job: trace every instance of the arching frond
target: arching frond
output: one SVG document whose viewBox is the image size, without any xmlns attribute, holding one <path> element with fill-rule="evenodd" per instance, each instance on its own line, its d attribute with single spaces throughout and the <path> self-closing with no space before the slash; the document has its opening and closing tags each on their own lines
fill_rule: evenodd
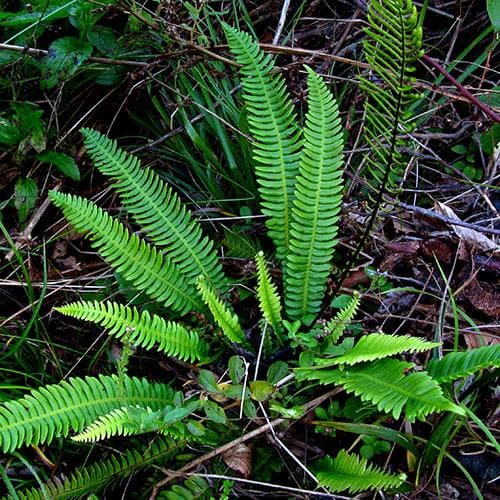
<svg viewBox="0 0 500 500">
<path fill-rule="evenodd" d="M 324 295 L 327 278 L 331 271 L 331 260 L 336 243 L 339 215 L 342 202 L 342 188 L 343 138 L 337 104 L 323 80 L 312 70 L 306 67 L 308 74 L 307 82 L 309 91 L 308 104 L 304 132 L 305 139 L 301 156 L 299 170 L 296 180 L 291 220 L 289 251 L 287 255 L 285 278 L 285 299 L 288 316 L 293 320 L 299 319 L 309 325 L 319 311 Z"/>
<path fill-rule="evenodd" d="M 432 360 L 428 363 L 427 368 L 429 375 L 439 383 L 448 382 L 469 376 L 482 369 L 495 368 L 500 367 L 500 344 L 481 347 L 467 351 L 449 353 L 439 360 Z"/>
<path fill-rule="evenodd" d="M 325 329 L 327 336 L 326 340 L 330 344 L 336 344 L 344 333 L 346 327 L 350 324 L 358 309 L 360 301 L 359 293 L 354 292 L 348 305 L 342 309 L 326 324 Z"/>
<path fill-rule="evenodd" d="M 202 275 L 212 283 L 215 288 L 219 289 L 226 283 L 212 241 L 202 234 L 201 226 L 195 221 L 178 196 L 152 169 L 141 167 L 139 159 L 117 147 L 117 143 L 96 131 L 85 128 L 81 130 L 85 140 L 85 146 L 96 167 L 105 175 L 109 176 L 115 181 L 114 188 L 119 195 L 125 207 L 155 245 L 163 249 L 163 253 L 169 257 L 190 284 L 194 284 L 198 276 Z"/>
<path fill-rule="evenodd" d="M 101 303 L 96 301 L 88 302 L 81 301 L 54 308 L 61 313 L 76 318 L 96 323 L 104 327 L 109 335 L 121 338 L 125 335 L 133 345 L 149 349 L 153 348 L 184 361 L 194 361 L 204 359 L 208 352 L 208 348 L 195 331 L 189 331 L 180 324 L 166 320 L 155 314 L 151 314 L 147 311 L 140 312 L 135 308 L 108 301 Z"/>
<path fill-rule="evenodd" d="M 143 291 L 150 297 L 180 313 L 198 309 L 200 305 L 196 298 L 196 289 L 185 281 L 177 266 L 148 243 L 128 231 L 125 226 L 90 201 L 77 196 L 51 191 L 49 197 L 57 207 L 61 208 L 65 216 L 77 231 L 90 233 L 90 238 L 94 247 L 107 262 L 139 291 Z"/>
<path fill-rule="evenodd" d="M 258 281 L 257 290 L 257 294 L 260 308 L 266 321 L 273 327 L 274 331 L 278 333 L 282 331 L 281 305 L 279 296 L 276 287 L 271 281 L 263 253 L 261 250 L 256 256 L 257 274 Z"/>
<path fill-rule="evenodd" d="M 406 479 L 406 475 L 402 473 L 397 475 L 384 472 L 379 467 L 368 464 L 367 460 L 355 454 L 350 454 L 342 449 L 335 458 L 327 456 L 315 463 L 312 468 L 318 479 L 320 485 L 324 486 L 333 492 L 349 491 L 349 493 L 356 493 L 362 491 L 378 489 L 383 490 L 399 487 Z"/>
<path fill-rule="evenodd" d="M 111 376 L 101 376 L 99 377 L 73 378 L 58 384 L 45 386 L 34 390 L 28 395 L 18 400 L 6 402 L 0 405 L 0 445 L 4 452 L 9 452 L 24 445 L 49 444 L 55 437 L 66 437 L 71 432 L 79 432 L 101 415 L 124 405 L 144 404 L 154 409 L 161 408 L 172 401 L 174 392 L 168 385 L 149 382 L 145 379 Z"/>
<path fill-rule="evenodd" d="M 238 63 L 242 65 L 240 69 L 250 132 L 255 140 L 252 144 L 254 158 L 256 162 L 255 168 L 261 200 L 262 212 L 270 218 L 265 222 L 271 238 L 276 246 L 277 258 L 284 263 L 289 244 L 290 234 L 290 218 L 296 174 L 298 170 L 301 142 L 301 134 L 295 110 L 287 92 L 284 79 L 280 74 L 274 72 L 274 65 L 270 56 L 263 53 L 258 45 L 248 34 L 223 24 L 228 44 Z"/>
</svg>

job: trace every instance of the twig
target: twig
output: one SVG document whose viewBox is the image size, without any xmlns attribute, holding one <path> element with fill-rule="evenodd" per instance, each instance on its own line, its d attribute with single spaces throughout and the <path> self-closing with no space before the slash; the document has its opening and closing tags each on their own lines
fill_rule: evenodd
<svg viewBox="0 0 500 500">
<path fill-rule="evenodd" d="M 110 58 L 96 57 L 92 56 L 88 58 L 89 61 L 102 63 L 112 65 L 122 65 L 138 67 L 146 67 L 151 63 L 136 61 L 127 60 L 111 59 Z M 27 54 L 35 56 L 44 56 L 48 55 L 49 51 L 48 50 L 38 49 L 2 43 L 0 43 L 0 50 L 10 50 Z"/>
<path fill-rule="evenodd" d="M 18 235 L 17 240 L 15 244 L 15 249 L 12 249 L 6 254 L 5 258 L 8 262 L 12 259 L 15 254 L 15 251 L 20 249 L 25 242 L 31 240 L 31 235 L 35 227 L 38 223 L 50 204 L 50 199 L 47 197 L 35 213 L 28 224 L 22 232 L 22 233 Z M 60 187 L 60 183 L 53 188 L 54 191 L 58 191 Z"/>
<path fill-rule="evenodd" d="M 280 37 L 284 27 L 286 20 L 287 12 L 290 4 L 290 0 L 284 0 L 279 20 L 277 28 L 274 36 L 272 41 L 273 45 L 278 45 Z"/>
<path fill-rule="evenodd" d="M 500 123 L 500 116 L 496 113 L 488 106 L 475 97 L 474 95 L 452 76 L 440 65 L 437 61 L 426 54 L 424 54 L 421 58 L 432 66 L 447 79 L 454 84 L 461 94 L 468 99 L 470 103 L 474 105 L 480 109 L 490 118 L 495 122 Z"/>
</svg>

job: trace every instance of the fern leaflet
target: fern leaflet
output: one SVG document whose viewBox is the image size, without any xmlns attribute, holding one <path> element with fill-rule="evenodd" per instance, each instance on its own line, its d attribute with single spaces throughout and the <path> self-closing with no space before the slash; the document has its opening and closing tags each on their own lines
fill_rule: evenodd
<svg viewBox="0 0 500 500">
<path fill-rule="evenodd" d="M 331 492 L 338 492 L 347 490 L 351 493 L 356 493 L 362 491 L 377 489 L 391 489 L 400 486 L 406 479 L 406 475 L 402 474 L 396 475 L 383 472 L 379 467 L 368 464 L 367 460 L 354 454 L 350 454 L 342 449 L 335 458 L 327 456 L 317 462 L 313 467 L 313 471 L 315 472 L 321 486 L 326 486 Z"/>
<path fill-rule="evenodd" d="M 103 174 L 111 177 L 115 182 L 115 188 L 127 210 L 146 232 L 155 245 L 164 249 L 164 253 L 173 261 L 189 283 L 194 284 L 197 277 L 201 274 L 211 281 L 214 287 L 220 289 L 226 282 L 211 240 L 202 234 L 201 226 L 191 216 L 174 191 L 150 168 L 142 168 L 139 159 L 127 153 L 118 147 L 116 142 L 91 129 L 82 129 L 86 148 L 95 165 Z"/>
<path fill-rule="evenodd" d="M 154 248 L 136 235 L 131 233 L 119 222 L 93 203 L 83 198 L 62 193 L 51 191 L 49 196 L 55 205 L 62 209 L 65 216 L 77 231 L 84 232 L 89 232 L 93 245 L 107 262 L 128 281 L 134 285 L 139 291 L 144 291 L 147 295 L 180 313 L 198 309 L 200 305 L 195 299 L 196 295 L 194 288 L 185 281 L 176 265 Z"/>
<path fill-rule="evenodd" d="M 257 274 L 258 283 L 257 290 L 257 294 L 259 301 L 259 306 L 267 322 L 273 327 L 274 331 L 278 333 L 282 331 L 281 305 L 279 296 L 276 287 L 271 281 L 263 253 L 261 250 L 256 256 Z"/>
<path fill-rule="evenodd" d="M 125 334 L 133 345 L 149 349 L 153 348 L 184 361 L 194 361 L 204 359 L 208 352 L 208 348 L 195 331 L 189 331 L 180 324 L 165 320 L 160 316 L 144 311 L 140 313 L 135 307 L 128 307 L 108 300 L 103 303 L 95 302 L 76 302 L 60 307 L 54 308 L 60 313 L 80 319 L 94 322 L 106 328 L 108 334 L 121 339 Z"/>
<path fill-rule="evenodd" d="M 299 319 L 309 325 L 320 309 L 328 276 L 331 270 L 330 261 L 332 257 L 338 228 L 338 222 L 342 201 L 342 157 L 343 141 L 337 104 L 324 82 L 314 71 L 306 67 L 308 74 L 308 83 L 309 95 L 304 134 L 305 139 L 296 184 L 291 219 L 289 251 L 287 255 L 285 278 L 285 299 L 288 316 L 293 320 Z"/>
<path fill-rule="evenodd" d="M 284 78 L 279 74 L 273 72 L 274 65 L 270 56 L 263 53 L 250 35 L 223 24 L 229 46 L 241 66 L 242 84 L 244 91 L 243 97 L 247 107 L 249 129 L 254 138 L 253 147 L 253 155 L 256 162 L 255 170 L 261 198 L 262 212 L 270 218 L 265 222 L 271 238 L 276 246 L 277 256 L 280 261 L 284 262 L 289 245 L 290 235 L 290 218 L 295 180 L 299 163 L 301 140 L 301 132 L 297 124 L 298 120 L 292 103 L 287 94 Z"/>
<path fill-rule="evenodd" d="M 344 333 L 346 327 L 350 324 L 356 313 L 360 302 L 360 297 L 358 292 L 354 292 L 349 304 L 342 309 L 326 324 L 325 329 L 328 336 L 325 340 L 332 345 L 336 344 Z"/>
</svg>

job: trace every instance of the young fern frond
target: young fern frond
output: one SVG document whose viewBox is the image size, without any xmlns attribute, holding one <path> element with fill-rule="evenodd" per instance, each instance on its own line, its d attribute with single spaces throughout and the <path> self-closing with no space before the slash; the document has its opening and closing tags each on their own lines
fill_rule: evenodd
<svg viewBox="0 0 500 500">
<path fill-rule="evenodd" d="M 320 485 L 325 487 L 334 492 L 338 492 L 347 490 L 352 494 L 362 491 L 378 489 L 383 490 L 397 488 L 406 480 L 406 475 L 402 474 L 396 475 L 383 472 L 379 467 L 368 464 L 366 459 L 354 454 L 350 454 L 342 449 L 335 458 L 327 456 L 315 463 L 312 468 L 316 475 Z"/>
<path fill-rule="evenodd" d="M 222 330 L 225 336 L 232 342 L 239 344 L 247 344 L 247 341 L 239 323 L 237 315 L 231 312 L 223 301 L 219 299 L 216 293 L 205 280 L 201 275 L 197 282 L 198 290 L 205 304 L 207 305 L 215 320 Z"/>
<path fill-rule="evenodd" d="M 431 377 L 439 383 L 448 382 L 469 376 L 482 369 L 495 368 L 500 367 L 500 343 L 495 345 L 485 346 L 463 352 L 457 352 L 449 353 L 439 360 L 431 360 L 428 364 L 426 369 Z"/>
<path fill-rule="evenodd" d="M 431 349 L 441 344 L 434 343 L 418 338 L 407 335 L 403 336 L 392 335 L 388 335 L 380 333 L 372 333 L 361 337 L 354 347 L 344 354 L 335 358 L 324 360 L 326 365 L 353 365 L 362 362 L 371 361 L 388 357 L 406 352 L 420 352 Z"/>
<path fill-rule="evenodd" d="M 249 128 L 254 140 L 252 144 L 255 169 L 261 200 L 262 212 L 270 218 L 265 222 L 271 238 L 275 244 L 278 259 L 284 263 L 288 251 L 290 236 L 290 219 L 295 181 L 299 163 L 301 142 L 301 134 L 296 113 L 288 94 L 283 76 L 274 72 L 274 65 L 270 56 L 264 54 L 250 35 L 223 24 L 228 44 L 238 63 L 242 65 L 240 70 L 244 92 L 243 96 L 247 109 Z"/>
<path fill-rule="evenodd" d="M 67 500 L 86 497 L 89 493 L 96 493 L 113 483 L 155 464 L 159 465 L 171 459 L 182 450 L 182 446 L 178 444 L 173 444 L 171 440 L 159 436 L 153 442 L 125 452 L 119 455 L 114 455 L 87 466 L 76 469 L 65 480 L 53 479 L 43 484 L 43 488 L 23 490 L 17 492 L 20 500 L 46 500 L 47 498 L 61 500 Z"/>
<path fill-rule="evenodd" d="M 307 82 L 309 91 L 308 104 L 304 132 L 304 142 L 298 174 L 296 179 L 291 220 L 289 251 L 287 255 L 285 278 L 285 299 L 288 317 L 293 320 L 301 319 L 305 324 L 310 324 L 320 309 L 324 294 L 327 278 L 331 271 L 331 260 L 336 243 L 339 215 L 342 203 L 342 188 L 343 138 L 337 104 L 323 80 L 311 69 L 306 67 L 308 74 Z"/>
<path fill-rule="evenodd" d="M 368 20 L 369 26 L 365 28 L 366 38 L 364 42 L 365 58 L 371 69 L 371 75 L 367 77 L 360 77 L 360 86 L 366 96 L 364 133 L 371 150 L 371 155 L 366 156 L 367 170 L 371 177 L 372 196 L 378 202 L 382 201 L 382 196 L 386 191 L 397 194 L 401 177 L 404 170 L 404 162 L 400 149 L 406 145 L 405 135 L 411 131 L 408 108 L 412 101 L 417 97 L 412 87 L 415 60 L 421 56 L 422 30 L 419 25 L 417 12 L 411 0 L 385 0 L 368 2 Z"/>
<path fill-rule="evenodd" d="M 0 446 L 4 452 L 10 452 L 24 445 L 49 444 L 55 437 L 66 437 L 71 432 L 79 432 L 101 415 L 124 405 L 144 404 L 154 409 L 161 408 L 172 401 L 174 392 L 168 385 L 149 382 L 145 379 L 111 376 L 101 376 L 99 377 L 73 378 L 58 384 L 50 385 L 34 390 L 28 395 L 18 400 L 6 402 L 0 405 Z"/>
<path fill-rule="evenodd" d="M 339 311 L 337 313 L 325 326 L 325 330 L 328 335 L 326 339 L 332 345 L 336 344 L 343 335 L 346 328 L 352 321 L 358 309 L 360 301 L 359 293 L 354 292 L 349 304 Z"/>
<path fill-rule="evenodd" d="M 114 187 L 127 211 L 148 235 L 149 239 L 167 255 L 185 277 L 188 283 L 194 284 L 199 275 L 205 276 L 217 290 L 222 288 L 226 281 L 212 241 L 202 234 L 201 226 L 191 215 L 177 195 L 151 168 L 142 168 L 139 159 L 119 148 L 116 142 L 93 130 L 84 128 L 81 131 L 85 139 L 85 146 L 97 169 L 103 174 L 114 179 Z"/>
<path fill-rule="evenodd" d="M 257 274 L 258 283 L 257 288 L 257 295 L 261 311 L 266 321 L 273 327 L 274 331 L 278 333 L 282 331 L 281 305 L 280 298 L 275 285 L 271 281 L 263 253 L 261 250 L 256 256 Z"/>
<path fill-rule="evenodd" d="M 438 383 L 425 372 L 415 372 L 405 375 L 406 371 L 415 364 L 391 359 L 383 359 L 377 361 L 350 366 L 345 366 L 343 370 L 337 369 L 329 369 L 321 370 L 306 368 L 297 370 L 297 375 L 300 380 L 317 380 L 322 384 L 330 384 L 341 385 L 349 393 L 353 393 L 363 401 L 369 401 L 377 406 L 378 410 L 392 414 L 395 419 L 399 418 L 404 410 L 406 418 L 412 423 L 417 418 L 422 420 L 429 414 L 434 412 L 451 411 L 463 415 L 463 409 L 445 398 Z"/>
<path fill-rule="evenodd" d="M 62 209 L 65 216 L 77 231 L 90 233 L 90 237 L 93 246 L 110 265 L 138 290 L 143 292 L 164 305 L 182 314 L 192 310 L 199 309 L 200 304 L 196 299 L 196 291 L 194 287 L 185 281 L 177 266 L 155 248 L 127 230 L 125 226 L 90 201 L 77 196 L 51 191 L 48 196 L 56 206 Z"/>
<path fill-rule="evenodd" d="M 126 336 L 133 345 L 149 349 L 153 348 L 184 361 L 192 361 L 203 360 L 208 352 L 208 347 L 199 337 L 197 332 L 188 330 L 178 323 L 168 321 L 157 315 L 144 311 L 140 313 L 135 307 L 130 307 L 109 301 L 101 303 L 94 301 L 82 301 L 55 308 L 56 311 L 71 317 L 93 322 L 100 325 L 106 329 L 107 334 L 119 338 Z"/>
</svg>

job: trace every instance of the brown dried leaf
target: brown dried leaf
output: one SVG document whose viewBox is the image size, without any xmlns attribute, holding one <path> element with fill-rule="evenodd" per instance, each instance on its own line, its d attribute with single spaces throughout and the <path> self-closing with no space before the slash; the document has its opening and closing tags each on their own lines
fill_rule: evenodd
<svg viewBox="0 0 500 500">
<path fill-rule="evenodd" d="M 500 292 L 492 286 L 486 283 L 480 284 L 475 278 L 464 289 L 460 295 L 461 298 L 466 300 L 477 310 L 491 316 L 498 316 L 500 313 Z"/>
<path fill-rule="evenodd" d="M 236 471 L 242 474 L 243 478 L 250 478 L 252 467 L 252 446 L 241 443 L 222 454 L 222 457 L 227 466 Z"/>
</svg>

